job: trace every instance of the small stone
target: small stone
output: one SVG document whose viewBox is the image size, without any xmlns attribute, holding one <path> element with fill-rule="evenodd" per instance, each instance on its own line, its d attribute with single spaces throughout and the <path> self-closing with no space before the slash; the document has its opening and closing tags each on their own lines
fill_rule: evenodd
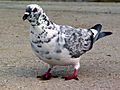
<svg viewBox="0 0 120 90">
<path fill-rule="evenodd" d="M 105 55 L 111 57 L 111 55 L 109 54 L 107 55 Z"/>
</svg>

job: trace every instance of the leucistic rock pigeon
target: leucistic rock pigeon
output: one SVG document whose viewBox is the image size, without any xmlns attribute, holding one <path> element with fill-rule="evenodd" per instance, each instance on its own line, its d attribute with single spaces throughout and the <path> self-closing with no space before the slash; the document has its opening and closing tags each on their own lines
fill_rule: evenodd
<svg viewBox="0 0 120 90">
<path fill-rule="evenodd" d="M 51 74 L 51 69 L 56 65 L 63 65 L 61 66 L 68 65 L 73 65 L 74 67 L 74 71 L 72 76 L 68 76 L 64 77 L 66 80 L 77 79 L 77 73 L 80 66 L 79 59 L 80 61 L 80 56 L 90 50 L 93 46 L 94 42 L 103 37 L 112 34 L 111 32 L 101 32 L 102 25 L 101 24 L 97 24 L 91 28 L 88 29 L 76 28 L 66 25 L 58 25 L 52 22 L 48 17 L 40 6 L 35 4 L 29 4 L 31 5 L 27 5 L 26 10 L 23 17 L 23 20 L 27 20 L 26 19 L 30 22 L 31 25 L 30 30 L 30 43 L 32 48 L 35 53 L 40 59 L 41 60 L 49 64 L 50 66 L 50 67 L 47 72 L 43 75 L 41 76 L 45 79 L 49 79 L 52 75 Z"/>
</svg>

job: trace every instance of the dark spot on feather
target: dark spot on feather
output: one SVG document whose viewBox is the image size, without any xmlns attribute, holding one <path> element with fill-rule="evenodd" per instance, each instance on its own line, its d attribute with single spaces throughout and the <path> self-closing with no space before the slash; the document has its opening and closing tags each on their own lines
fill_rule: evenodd
<svg viewBox="0 0 120 90">
<path fill-rule="evenodd" d="M 49 51 L 46 51 L 45 54 L 49 54 Z"/>
<path fill-rule="evenodd" d="M 86 46 L 89 44 L 84 44 Z"/>
<path fill-rule="evenodd" d="M 47 26 L 51 25 L 50 24 L 50 23 L 47 19 Z"/>
<path fill-rule="evenodd" d="M 43 41 L 40 40 L 36 41 L 31 41 L 36 44 L 41 43 L 43 43 Z"/>
<path fill-rule="evenodd" d="M 57 38 L 56 42 L 59 42 L 59 38 Z"/>
<path fill-rule="evenodd" d="M 85 53 L 86 51 L 87 50 L 83 50 L 81 51 Z"/>
<path fill-rule="evenodd" d="M 35 34 L 33 33 L 35 32 L 31 31 L 32 34 Z"/>
<path fill-rule="evenodd" d="M 56 35 L 53 35 L 54 38 Z"/>
<path fill-rule="evenodd" d="M 52 23 L 54 22 L 50 21 L 51 24 L 54 24 Z"/>
<path fill-rule="evenodd" d="M 38 49 L 37 51 L 36 49 L 35 52 L 39 53 Z"/>
<path fill-rule="evenodd" d="M 34 46 L 31 42 L 31 47 L 35 47 Z"/>
<path fill-rule="evenodd" d="M 46 57 L 46 59 L 50 59 L 49 60 L 53 58 L 50 57 Z"/>
<path fill-rule="evenodd" d="M 35 8 L 34 7 L 33 12 L 37 12 L 37 8 Z"/>
<path fill-rule="evenodd" d="M 56 50 L 56 53 L 61 53 L 63 51 L 59 50 Z"/>
<path fill-rule="evenodd" d="M 37 20 L 37 25 L 41 25 L 40 24 Z"/>
<path fill-rule="evenodd" d="M 43 20 L 47 21 L 45 20 L 47 20 L 45 15 L 43 15 Z"/>
<path fill-rule="evenodd" d="M 49 29 L 53 28 L 51 27 L 51 26 L 47 28 Z"/>
<path fill-rule="evenodd" d="M 36 41 L 32 41 L 34 43 L 38 43 Z"/>
<path fill-rule="evenodd" d="M 37 47 L 41 48 L 42 46 L 41 45 L 37 45 Z"/>
<path fill-rule="evenodd" d="M 34 48 L 34 46 L 31 42 L 31 47 Z M 38 53 L 39 53 L 39 51 L 35 49 L 35 52 Z"/>
<path fill-rule="evenodd" d="M 71 55 L 71 58 L 79 58 L 80 57 L 80 53 L 73 55 Z"/>
<path fill-rule="evenodd" d="M 42 29 L 44 29 L 44 26 L 42 26 Z"/>
<path fill-rule="evenodd" d="M 75 35 L 75 33 L 71 34 L 74 35 Z"/>
<path fill-rule="evenodd" d="M 44 41 L 45 43 L 49 43 L 51 40 L 49 37 L 48 40 Z"/>
<path fill-rule="evenodd" d="M 37 37 L 40 38 L 40 36 Z"/>
<path fill-rule="evenodd" d="M 42 35 L 45 31 L 46 30 L 42 31 L 39 35 Z"/>
</svg>

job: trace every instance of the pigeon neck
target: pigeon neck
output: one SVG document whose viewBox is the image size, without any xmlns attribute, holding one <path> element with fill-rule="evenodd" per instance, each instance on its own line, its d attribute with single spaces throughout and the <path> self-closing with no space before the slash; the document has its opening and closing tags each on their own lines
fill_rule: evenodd
<svg viewBox="0 0 120 90">
<path fill-rule="evenodd" d="M 41 14 L 38 20 L 38 21 L 40 24 L 40 25 L 44 24 L 44 25 L 48 26 L 50 21 L 49 20 L 48 16 L 44 13 L 42 15 Z"/>
<path fill-rule="evenodd" d="M 49 20 L 48 16 L 44 13 L 41 15 L 40 16 L 38 20 L 37 26 L 40 28 L 45 30 L 46 29 L 50 29 L 54 30 L 55 28 L 55 24 L 51 21 Z"/>
</svg>

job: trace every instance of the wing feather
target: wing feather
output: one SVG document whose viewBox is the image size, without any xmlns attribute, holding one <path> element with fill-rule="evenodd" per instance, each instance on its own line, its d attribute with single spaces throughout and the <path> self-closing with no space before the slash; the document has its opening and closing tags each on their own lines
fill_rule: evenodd
<svg viewBox="0 0 120 90">
<path fill-rule="evenodd" d="M 64 37 L 65 42 L 64 47 L 65 48 L 69 51 L 69 55 L 70 54 L 72 58 L 78 58 L 79 57 L 87 51 L 88 51 L 92 48 L 93 44 L 93 32 L 92 34 L 91 30 L 87 29 L 77 29 L 70 26 L 62 26 L 61 25 L 60 30 L 62 34 L 65 34 L 65 39 Z"/>
</svg>

